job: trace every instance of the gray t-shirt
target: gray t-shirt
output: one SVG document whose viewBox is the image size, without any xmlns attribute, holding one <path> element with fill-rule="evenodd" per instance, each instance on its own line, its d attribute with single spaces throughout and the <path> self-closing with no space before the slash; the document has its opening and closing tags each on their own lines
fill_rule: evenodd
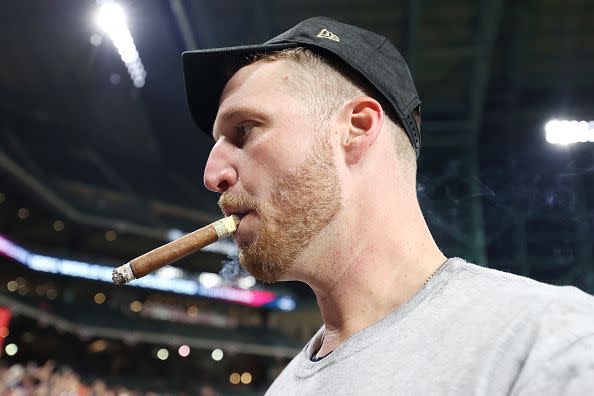
<svg viewBox="0 0 594 396">
<path fill-rule="evenodd" d="M 507 273 L 470 264 L 458 257 L 448 261 L 414 297 L 381 320 L 351 336 L 329 355 L 317 362 L 310 359 L 320 345 L 323 335 L 323 327 L 289 364 L 270 387 L 266 395 L 518 395 L 594 395 L 594 298 L 574 287 L 557 287 Z"/>
</svg>

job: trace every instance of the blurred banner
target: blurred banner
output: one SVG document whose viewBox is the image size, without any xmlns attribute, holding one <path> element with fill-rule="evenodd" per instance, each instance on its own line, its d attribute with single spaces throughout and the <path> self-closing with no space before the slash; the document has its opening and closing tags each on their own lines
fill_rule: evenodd
<svg viewBox="0 0 594 396">
<path fill-rule="evenodd" d="M 186 295 L 193 295 L 207 298 L 211 298 L 254 307 L 261 307 L 286 311 L 293 311 L 296 307 L 296 301 L 292 296 L 280 294 L 271 291 L 254 289 L 248 290 L 232 286 L 209 286 L 198 280 L 189 278 L 181 278 L 173 279 L 161 277 L 157 272 L 128 283 L 127 286 L 131 286 L 171 292 Z M 113 266 L 92 263 L 42 255 L 31 252 L 11 241 L 0 233 L 0 254 L 9 258 L 33 270 L 60 275 L 70 276 L 99 281 L 113 284 L 112 278 Z M 219 274 L 203 273 L 213 277 L 219 278 Z"/>
</svg>

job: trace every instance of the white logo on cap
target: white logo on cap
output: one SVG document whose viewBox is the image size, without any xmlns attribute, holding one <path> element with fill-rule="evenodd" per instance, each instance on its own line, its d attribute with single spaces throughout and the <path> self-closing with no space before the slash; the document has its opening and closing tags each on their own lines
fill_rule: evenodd
<svg viewBox="0 0 594 396">
<path fill-rule="evenodd" d="M 331 32 L 324 28 L 324 29 L 321 30 L 316 37 L 324 38 L 332 40 L 338 42 L 340 42 L 340 40 L 338 36 L 337 36 Z"/>
</svg>

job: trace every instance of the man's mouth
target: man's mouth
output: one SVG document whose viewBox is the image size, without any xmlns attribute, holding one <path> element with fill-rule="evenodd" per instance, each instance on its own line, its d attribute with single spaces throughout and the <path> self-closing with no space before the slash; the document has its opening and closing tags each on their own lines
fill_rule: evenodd
<svg viewBox="0 0 594 396">
<path fill-rule="evenodd" d="M 239 217 L 240 221 L 236 231 L 233 235 L 233 238 L 236 242 L 240 248 L 248 246 L 255 240 L 257 227 L 257 220 L 255 215 L 256 211 L 251 210 L 247 210 L 237 211 L 233 211 L 225 212 L 226 214 L 231 215 L 235 215 Z"/>
</svg>

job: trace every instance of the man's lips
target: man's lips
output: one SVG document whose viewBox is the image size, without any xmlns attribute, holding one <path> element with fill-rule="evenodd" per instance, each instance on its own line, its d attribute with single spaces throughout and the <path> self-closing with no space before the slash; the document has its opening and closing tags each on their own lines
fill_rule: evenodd
<svg viewBox="0 0 594 396">
<path fill-rule="evenodd" d="M 255 216 L 255 212 L 251 211 L 243 213 L 238 227 L 236 231 L 233 236 L 239 246 L 247 245 L 253 241 L 255 237 L 254 231 L 255 233 L 254 221 L 256 220 Z"/>
</svg>

